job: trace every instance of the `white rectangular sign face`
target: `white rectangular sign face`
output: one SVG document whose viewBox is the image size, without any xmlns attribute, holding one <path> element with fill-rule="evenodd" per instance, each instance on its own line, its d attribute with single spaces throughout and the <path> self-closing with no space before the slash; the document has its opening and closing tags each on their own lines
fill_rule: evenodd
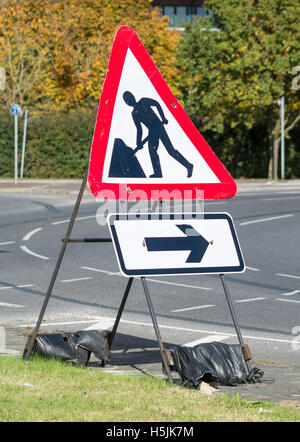
<svg viewBox="0 0 300 442">
<path fill-rule="evenodd" d="M 232 219 L 228 213 L 168 214 L 163 214 L 110 214 L 109 219 L 109 226 L 119 265 L 121 272 L 126 276 L 170 275 L 191 274 L 217 274 L 242 272 L 246 269 Z"/>
</svg>

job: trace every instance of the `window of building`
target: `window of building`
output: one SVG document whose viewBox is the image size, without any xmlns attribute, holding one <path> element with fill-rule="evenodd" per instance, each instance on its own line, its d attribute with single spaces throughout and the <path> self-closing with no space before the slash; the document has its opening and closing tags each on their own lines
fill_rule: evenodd
<svg viewBox="0 0 300 442">
<path fill-rule="evenodd" d="M 201 6 L 177 6 L 158 4 L 154 4 L 162 10 L 162 15 L 168 16 L 171 20 L 170 27 L 174 27 L 183 28 L 187 23 L 192 22 L 195 16 L 205 17 L 209 17 L 213 19 L 212 13 L 208 10 Z"/>
</svg>

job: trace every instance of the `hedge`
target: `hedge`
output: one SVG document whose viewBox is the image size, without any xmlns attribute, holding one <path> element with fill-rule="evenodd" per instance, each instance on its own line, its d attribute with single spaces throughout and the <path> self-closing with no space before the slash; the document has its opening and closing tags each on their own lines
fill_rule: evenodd
<svg viewBox="0 0 300 442">
<path fill-rule="evenodd" d="M 79 110 L 68 113 L 46 113 L 29 115 L 24 173 L 24 178 L 83 178 L 88 163 L 96 116 L 96 108 L 92 110 Z M 202 134 L 234 178 L 267 178 L 268 154 L 266 131 L 264 127 L 259 125 L 250 130 L 243 128 L 228 128 L 221 136 L 211 132 Z M 0 178 L 13 178 L 14 170 L 14 119 L 12 115 L 1 112 L 0 117 Z M 293 129 L 290 139 L 286 140 L 286 178 L 292 178 L 300 177 L 300 127 Z M 23 115 L 19 119 L 19 165 L 21 158 L 21 151 L 23 132 Z"/>
<path fill-rule="evenodd" d="M 84 174 L 88 163 L 95 122 L 96 116 L 96 111 L 78 111 L 67 113 L 51 114 L 29 115 L 27 132 L 26 153 L 25 157 L 24 174 L 24 178 L 81 178 Z M 5 178 L 12 178 L 14 171 L 14 119 L 11 115 L 0 114 L 0 177 Z M 23 116 L 19 120 L 19 166 L 21 159 L 21 150 L 23 134 Z"/>
</svg>

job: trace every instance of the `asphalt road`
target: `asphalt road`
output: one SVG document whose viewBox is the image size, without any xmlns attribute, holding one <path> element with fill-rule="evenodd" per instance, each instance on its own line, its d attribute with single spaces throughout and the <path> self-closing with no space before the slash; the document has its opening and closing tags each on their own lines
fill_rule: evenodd
<svg viewBox="0 0 300 442">
<path fill-rule="evenodd" d="M 248 343 L 254 359 L 300 365 L 300 182 L 281 183 L 283 184 L 261 183 L 239 183 L 237 196 L 231 200 L 205 203 L 205 212 L 228 212 L 233 218 L 247 268 L 246 273 L 225 275 L 244 339 Z M 35 324 L 44 299 L 79 188 L 80 182 L 55 182 L 49 183 L 41 181 L 34 184 L 29 182 L 15 186 L 9 182 L 0 183 L 0 328 L 31 326 Z M 112 325 L 122 298 L 127 279 L 120 275 L 112 243 L 75 243 L 68 246 L 44 319 L 42 327 L 65 329 L 108 328 Z M 192 276 L 148 277 L 148 285 L 163 339 L 168 344 L 190 344 L 217 340 L 229 343 L 236 343 L 237 339 L 219 276 L 215 275 Z M 138 277 L 133 284 L 119 329 L 129 335 L 142 337 L 153 341 L 155 337 L 141 283 Z M 100 206 L 87 189 L 72 234 L 72 238 L 109 237 L 108 227 L 97 224 L 95 215 Z"/>
</svg>

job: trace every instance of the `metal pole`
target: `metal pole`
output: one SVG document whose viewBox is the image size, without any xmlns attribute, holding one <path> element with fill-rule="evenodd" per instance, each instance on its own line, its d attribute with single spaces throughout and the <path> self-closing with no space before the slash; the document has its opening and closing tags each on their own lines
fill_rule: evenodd
<svg viewBox="0 0 300 442">
<path fill-rule="evenodd" d="M 26 145 L 27 129 L 28 119 L 28 115 L 29 111 L 27 109 L 25 112 L 24 122 L 23 139 L 22 149 L 21 166 L 20 177 L 23 178 L 24 168 L 25 149 Z"/>
<path fill-rule="evenodd" d="M 14 184 L 17 185 L 18 181 L 18 116 L 16 113 L 14 116 Z"/>
<path fill-rule="evenodd" d="M 141 277 L 141 279 L 143 286 L 150 313 L 153 324 L 155 331 L 159 347 L 164 367 L 170 382 L 173 383 L 173 382 L 170 370 L 164 349 L 162 340 L 159 329 L 154 310 L 147 285 L 146 282 L 145 277 Z"/>
<path fill-rule="evenodd" d="M 28 360 L 32 351 L 42 320 L 56 280 L 63 258 L 66 249 L 72 230 L 78 211 L 83 194 L 87 183 L 88 173 L 89 168 L 87 168 L 84 179 L 83 179 L 76 203 L 74 207 L 73 211 L 61 249 L 56 264 L 42 307 L 36 324 L 35 328 L 31 337 L 29 337 L 24 349 L 23 356 L 24 360 Z"/>
<path fill-rule="evenodd" d="M 73 239 L 69 238 L 68 241 L 70 243 L 78 243 L 89 242 L 87 243 L 94 242 L 102 242 L 100 243 L 112 242 L 112 239 L 110 238 L 89 238 L 77 239 Z M 62 237 L 61 242 L 64 242 L 64 238 L 63 239 Z"/>
<path fill-rule="evenodd" d="M 127 284 L 119 310 L 110 336 L 109 339 L 109 348 L 111 348 L 120 320 L 121 316 L 123 312 L 128 296 L 129 293 L 133 282 L 134 277 L 130 277 Z"/>
<path fill-rule="evenodd" d="M 245 348 L 248 352 L 249 351 L 246 345 L 244 344 L 240 329 L 235 313 L 231 299 L 225 279 L 223 274 L 220 274 L 220 276 L 224 290 L 227 301 L 232 318 L 235 328 L 239 342 L 240 343 L 243 354 L 247 368 L 248 374 L 248 376 L 251 372 L 251 367 L 249 362 L 250 361 L 246 359 L 245 352 Z"/>
<path fill-rule="evenodd" d="M 285 124 L 284 120 L 285 116 L 285 97 L 283 96 L 280 101 L 280 107 L 281 127 L 281 179 L 285 179 L 285 138 L 284 134 L 285 130 Z"/>
<path fill-rule="evenodd" d="M 112 331 L 112 332 L 109 338 L 109 348 L 111 348 L 114 339 L 120 320 L 122 314 L 131 288 L 132 283 L 134 278 L 130 277 L 127 284 L 117 315 Z M 126 213 L 125 201 L 121 200 L 120 201 L 123 213 Z M 107 241 L 108 243 L 108 239 L 103 240 L 106 242 Z M 112 241 L 110 238 L 110 242 Z"/>
</svg>

